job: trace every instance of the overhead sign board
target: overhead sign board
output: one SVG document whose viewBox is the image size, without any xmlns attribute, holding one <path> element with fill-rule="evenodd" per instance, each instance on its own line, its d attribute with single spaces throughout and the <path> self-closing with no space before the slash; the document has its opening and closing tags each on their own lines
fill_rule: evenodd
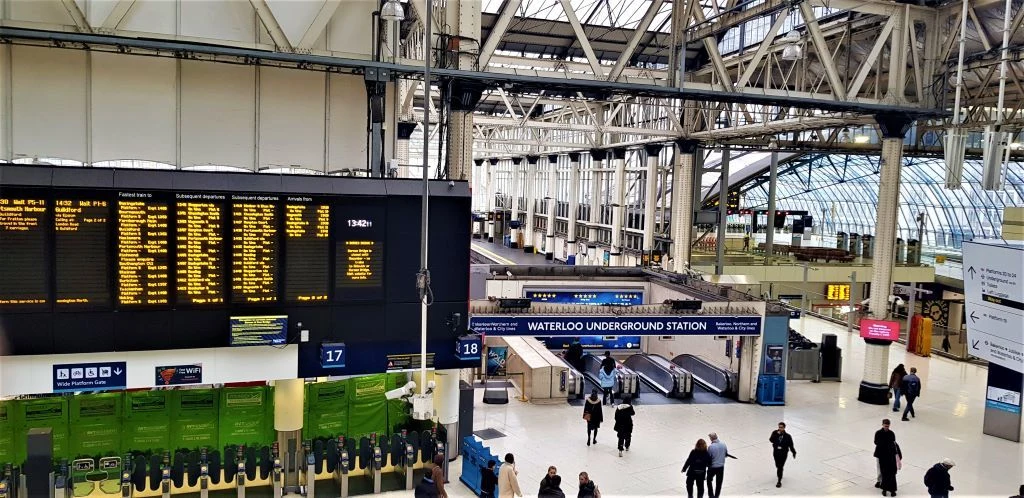
<svg viewBox="0 0 1024 498">
<path fill-rule="evenodd" d="M 344 368 L 346 364 L 347 350 L 345 343 L 322 343 L 320 351 L 321 368 Z"/>
<path fill-rule="evenodd" d="M 253 346 L 270 345 L 275 346 L 285 344 L 287 339 L 287 327 L 288 317 L 284 315 L 271 315 L 267 316 L 230 316 L 230 346 Z"/>
<path fill-rule="evenodd" d="M 52 385 L 54 393 L 67 392 L 98 391 L 126 389 L 126 362 L 101 362 L 99 363 L 54 364 L 52 368 Z"/>
<path fill-rule="evenodd" d="M 997 243 L 991 244 L 966 241 L 963 246 L 964 281 L 969 348 L 970 354 L 1018 372 L 1024 372 L 1024 247 Z"/>
<path fill-rule="evenodd" d="M 697 316 L 689 315 L 667 316 L 532 316 L 493 315 L 487 316 L 474 315 L 470 320 L 470 329 L 477 333 L 502 336 L 569 336 L 592 335 L 659 335 L 702 336 L 730 335 L 737 336 L 754 336 L 762 334 L 762 318 L 758 316 Z"/>
<path fill-rule="evenodd" d="M 156 376 L 155 385 L 160 386 L 181 385 L 202 384 L 202 374 L 203 370 L 201 364 L 190 364 L 186 365 L 160 366 L 154 367 Z"/>
</svg>

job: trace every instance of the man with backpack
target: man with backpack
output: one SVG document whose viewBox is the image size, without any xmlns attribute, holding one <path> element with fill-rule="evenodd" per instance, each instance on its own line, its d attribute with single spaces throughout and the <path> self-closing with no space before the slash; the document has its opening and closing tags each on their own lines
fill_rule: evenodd
<svg viewBox="0 0 1024 498">
<path fill-rule="evenodd" d="M 924 483 L 927 488 L 931 498 L 947 498 L 950 491 L 954 490 L 949 474 L 949 470 L 956 465 L 951 459 L 946 458 L 929 469 L 924 476 Z"/>
<path fill-rule="evenodd" d="M 901 383 L 901 391 L 906 399 L 906 407 L 902 417 L 902 421 L 908 421 L 908 414 L 912 417 L 916 417 L 913 405 L 915 400 L 921 394 L 921 383 L 920 378 L 916 375 L 917 369 L 911 366 L 910 373 L 905 376 Z"/>
</svg>

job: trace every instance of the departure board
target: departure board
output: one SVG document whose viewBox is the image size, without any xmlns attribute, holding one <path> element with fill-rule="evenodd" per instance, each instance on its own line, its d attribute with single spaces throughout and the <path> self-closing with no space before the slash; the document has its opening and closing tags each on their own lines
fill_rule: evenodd
<svg viewBox="0 0 1024 498">
<path fill-rule="evenodd" d="M 223 217 L 225 195 L 214 194 L 193 194 L 177 193 L 176 198 L 176 272 L 177 305 L 205 305 L 220 304 L 225 302 L 224 226 Z"/>
<path fill-rule="evenodd" d="M 48 298 L 46 244 L 47 233 L 46 228 L 47 201 L 38 197 L 13 197 L 0 197 L 0 308 L 34 307 L 47 304 Z"/>
<path fill-rule="evenodd" d="M 269 303 L 277 301 L 278 268 L 278 253 L 277 196 L 267 196 L 233 195 L 232 209 L 232 300 L 236 303 Z"/>
<path fill-rule="evenodd" d="M 68 309 L 109 307 L 111 303 L 110 280 L 108 257 L 110 249 L 110 201 L 102 199 L 65 199 L 57 198 L 54 202 L 54 224 L 56 287 L 55 301 L 58 308 Z"/>
<path fill-rule="evenodd" d="M 118 242 L 117 263 L 118 305 L 163 305 L 169 303 L 169 248 L 168 203 L 153 198 L 153 193 L 119 192 L 117 206 L 117 228 Z"/>
<path fill-rule="evenodd" d="M 335 225 L 335 295 L 338 300 L 380 298 L 383 281 L 384 253 L 383 243 L 384 231 L 383 207 L 371 200 L 338 204 L 336 208 Z"/>
<path fill-rule="evenodd" d="M 329 251 L 330 205 L 322 203 L 314 203 L 311 197 L 287 197 L 284 206 L 285 253 L 285 294 L 287 302 L 324 302 L 328 300 L 330 261 Z"/>
</svg>

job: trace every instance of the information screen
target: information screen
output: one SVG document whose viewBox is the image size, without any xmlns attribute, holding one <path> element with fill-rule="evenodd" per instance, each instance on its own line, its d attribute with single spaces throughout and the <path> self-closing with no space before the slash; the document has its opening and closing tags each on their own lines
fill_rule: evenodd
<svg viewBox="0 0 1024 498">
<path fill-rule="evenodd" d="M 111 302 L 108 256 L 110 251 L 110 201 L 100 199 L 59 199 L 54 200 L 54 215 L 56 282 L 56 304 L 58 308 L 72 309 L 77 308 L 87 309 L 109 307 Z"/>
<path fill-rule="evenodd" d="M 164 305 L 169 303 L 169 266 L 168 203 L 154 199 L 152 193 L 119 192 L 117 204 L 117 227 L 118 245 L 117 260 L 118 282 L 118 305 Z"/>
<path fill-rule="evenodd" d="M 177 305 L 208 305 L 225 303 L 224 274 L 225 270 L 224 257 L 224 196 L 213 194 L 188 194 L 178 193 L 176 197 L 176 275 Z"/>
<path fill-rule="evenodd" d="M 277 208 L 278 196 L 248 196 L 234 195 L 232 207 L 232 300 L 236 303 L 269 303 L 276 302 L 278 298 L 278 237 Z"/>
<path fill-rule="evenodd" d="M 382 297 L 384 258 L 383 242 L 385 233 L 383 209 L 379 203 L 368 200 L 357 203 L 353 202 L 336 205 L 335 228 L 335 297 L 340 300 L 357 299 L 377 299 Z"/>
<path fill-rule="evenodd" d="M 47 204 L 46 200 L 38 197 L 0 197 L 0 277 L 0 308 L 33 307 L 47 304 L 48 294 L 46 252 L 46 220 Z"/>
<path fill-rule="evenodd" d="M 323 203 L 318 203 L 309 197 L 287 197 L 284 206 L 285 254 L 285 294 L 287 302 L 327 302 L 330 280 L 330 245 L 329 241 L 330 229 L 330 205 Z"/>
</svg>

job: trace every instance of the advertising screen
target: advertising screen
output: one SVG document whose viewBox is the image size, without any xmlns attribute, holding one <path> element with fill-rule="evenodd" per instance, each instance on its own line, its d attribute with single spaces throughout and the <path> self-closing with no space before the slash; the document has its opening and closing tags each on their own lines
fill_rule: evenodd
<svg viewBox="0 0 1024 498">
<path fill-rule="evenodd" d="M 577 304 L 615 306 L 643 305 L 643 292 L 639 290 L 614 290 L 577 289 L 573 290 L 525 290 L 525 297 L 534 302 L 540 302 L 556 304 Z M 591 336 L 569 337 L 536 337 L 552 350 L 560 350 L 568 348 L 573 340 L 578 340 L 584 349 L 599 350 L 631 350 L 640 348 L 640 336 Z"/>
<path fill-rule="evenodd" d="M 872 339 L 889 340 L 894 341 L 898 340 L 900 336 L 900 328 L 899 323 L 895 321 L 862 319 L 860 323 L 861 338 Z"/>
</svg>

